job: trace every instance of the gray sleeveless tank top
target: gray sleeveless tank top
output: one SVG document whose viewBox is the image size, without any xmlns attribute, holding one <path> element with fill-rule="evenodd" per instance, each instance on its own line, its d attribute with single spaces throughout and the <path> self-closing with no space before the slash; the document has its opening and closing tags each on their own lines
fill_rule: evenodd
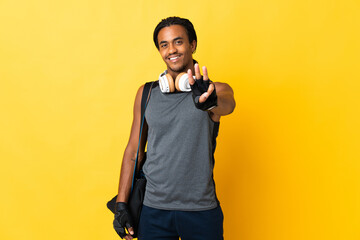
<svg viewBox="0 0 360 240">
<path fill-rule="evenodd" d="M 145 115 L 148 126 L 147 158 L 143 168 L 147 183 L 144 201 L 144 205 L 158 209 L 192 211 L 206 210 L 214 208 L 218 205 L 213 177 L 214 158 L 213 154 L 215 150 L 217 133 L 218 133 L 219 123 L 213 122 L 207 112 L 200 110 L 195 107 L 192 99 L 191 92 L 166 94 L 161 93 L 160 89 L 157 85 L 152 91 Z"/>
</svg>

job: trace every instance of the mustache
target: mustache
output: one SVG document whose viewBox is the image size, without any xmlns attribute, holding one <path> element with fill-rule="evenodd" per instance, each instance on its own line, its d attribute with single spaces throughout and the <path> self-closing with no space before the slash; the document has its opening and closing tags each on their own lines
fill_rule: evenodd
<svg viewBox="0 0 360 240">
<path fill-rule="evenodd" d="M 179 56 L 180 58 L 181 54 L 171 54 L 167 56 L 167 58 L 176 57 L 174 56 Z"/>
</svg>

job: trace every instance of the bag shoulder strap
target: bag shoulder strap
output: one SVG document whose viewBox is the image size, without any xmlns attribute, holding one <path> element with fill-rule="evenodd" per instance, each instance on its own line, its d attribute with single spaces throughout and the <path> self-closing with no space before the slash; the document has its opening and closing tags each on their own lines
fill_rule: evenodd
<svg viewBox="0 0 360 240">
<path fill-rule="evenodd" d="M 151 86 L 153 82 L 148 82 L 146 83 L 145 84 L 143 90 L 141 102 L 141 118 L 142 118 L 145 112 L 145 108 L 146 104 L 150 89 L 151 89 Z"/>
<path fill-rule="evenodd" d="M 156 82 L 147 82 L 144 86 L 141 102 L 141 122 L 139 138 L 137 151 L 135 163 L 133 173 L 133 177 L 132 181 L 131 192 L 132 192 L 134 184 L 136 173 L 136 167 L 137 169 L 139 150 L 142 133 L 145 117 L 146 116 L 144 116 L 147 105 L 148 102 L 151 94 L 151 90 L 154 86 Z"/>
</svg>

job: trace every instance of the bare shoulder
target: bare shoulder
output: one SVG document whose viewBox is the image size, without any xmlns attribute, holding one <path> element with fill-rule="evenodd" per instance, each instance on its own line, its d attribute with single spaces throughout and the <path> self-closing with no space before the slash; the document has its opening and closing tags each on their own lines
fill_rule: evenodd
<svg viewBox="0 0 360 240">
<path fill-rule="evenodd" d="M 135 105 L 140 105 L 141 103 L 142 94 L 144 89 L 144 85 L 145 84 L 141 85 L 137 91 L 135 99 Z"/>
<path fill-rule="evenodd" d="M 141 96 L 143 92 L 145 84 L 144 84 L 140 86 L 137 92 L 136 96 L 140 96 L 139 95 Z"/>
</svg>

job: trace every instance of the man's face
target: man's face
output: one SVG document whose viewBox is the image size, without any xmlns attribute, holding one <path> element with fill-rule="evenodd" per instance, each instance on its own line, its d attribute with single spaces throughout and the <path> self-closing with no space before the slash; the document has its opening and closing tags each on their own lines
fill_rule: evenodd
<svg viewBox="0 0 360 240">
<path fill-rule="evenodd" d="M 181 72 L 185 72 L 189 69 L 193 69 L 193 64 L 192 53 L 195 51 L 196 43 L 195 39 L 192 43 L 189 43 L 188 36 L 184 27 L 180 25 L 170 25 L 172 26 L 162 28 L 159 32 L 157 38 L 159 46 L 159 52 L 167 66 L 168 72 L 172 75 L 176 75 Z"/>
</svg>

